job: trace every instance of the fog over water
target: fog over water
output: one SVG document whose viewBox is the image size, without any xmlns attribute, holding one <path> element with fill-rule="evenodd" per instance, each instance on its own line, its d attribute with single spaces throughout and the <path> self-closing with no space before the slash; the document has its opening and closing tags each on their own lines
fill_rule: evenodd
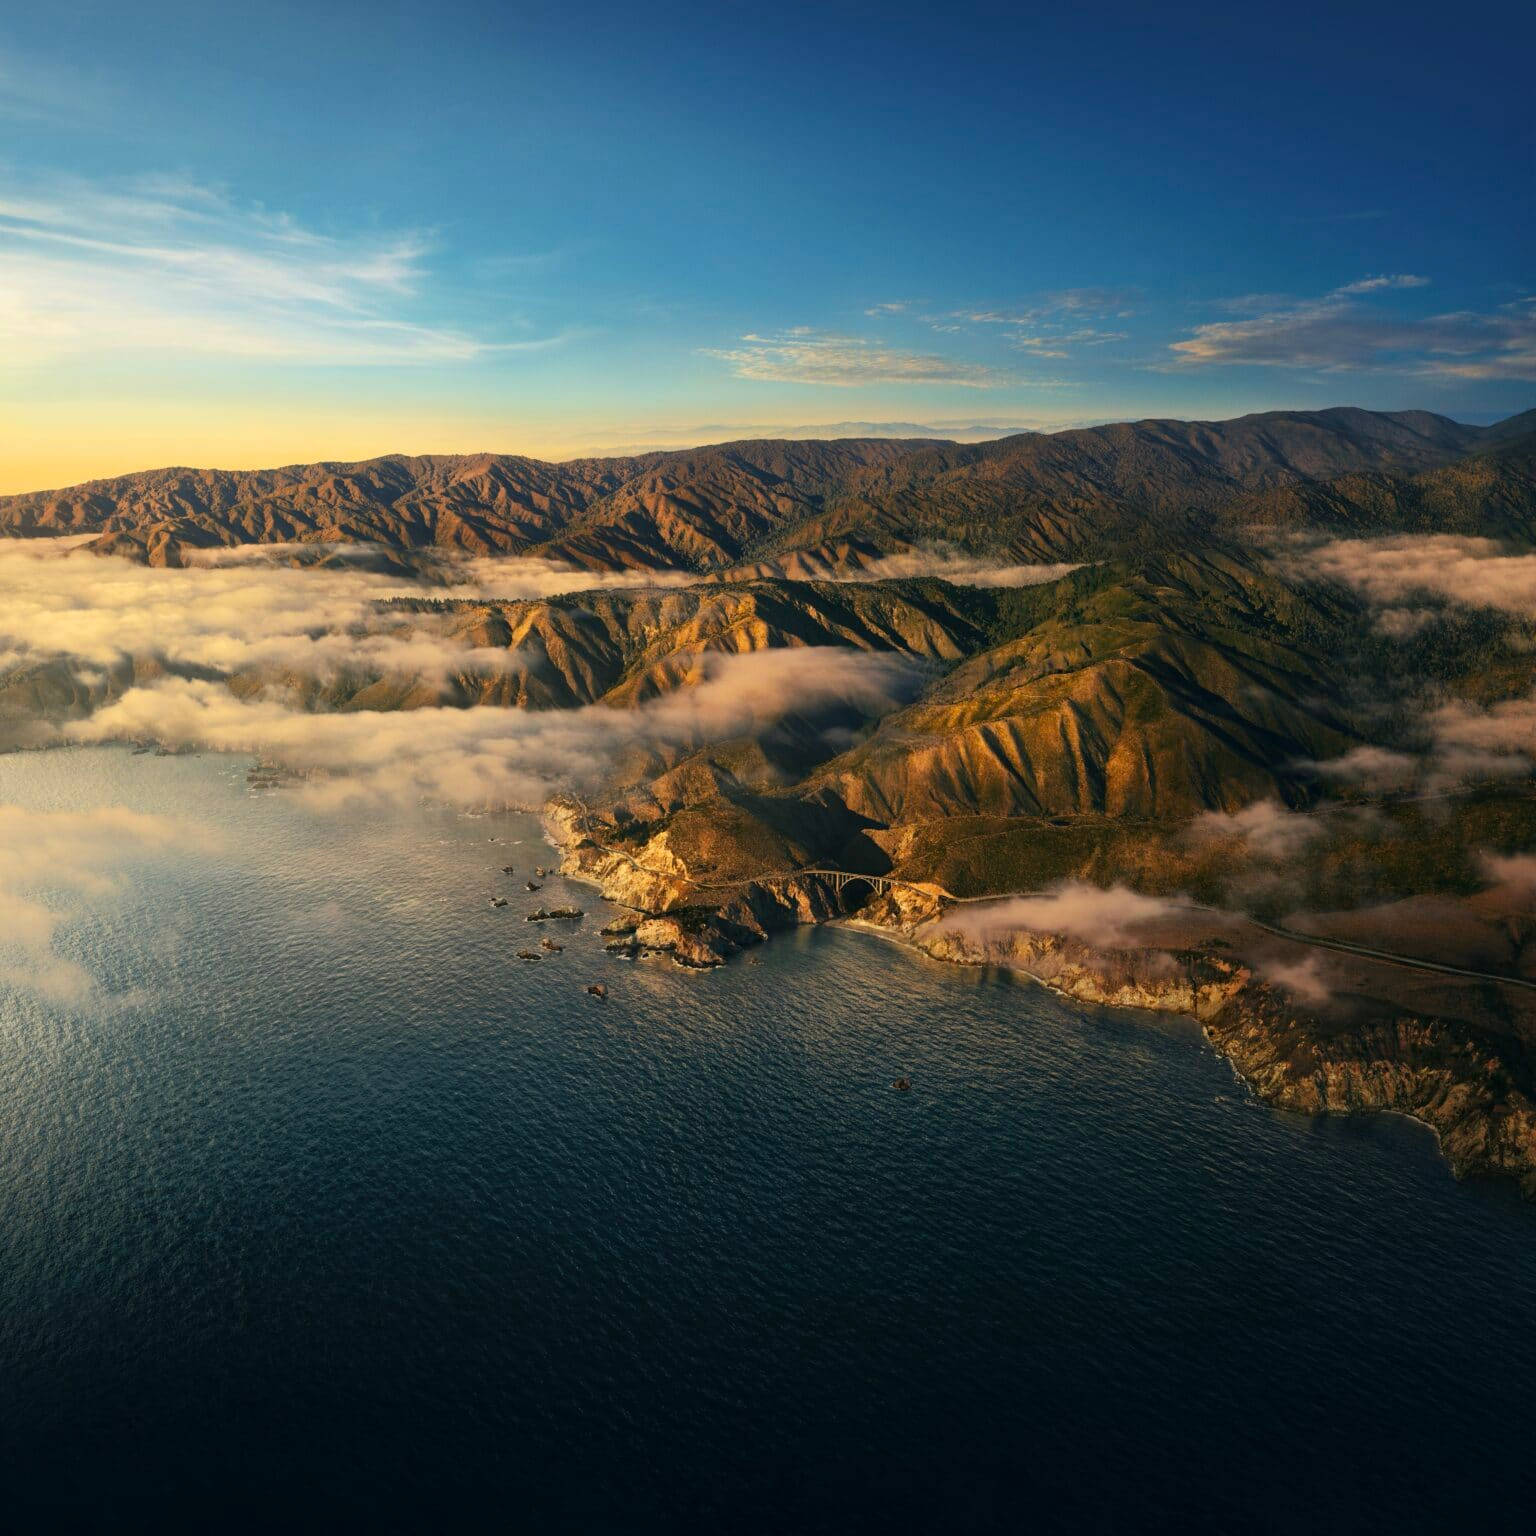
<svg viewBox="0 0 1536 1536">
<path fill-rule="evenodd" d="M 328 797 L 410 801 L 426 795 L 464 807 L 537 806 L 558 789 L 590 788 L 626 751 L 691 747 L 765 729 L 787 713 L 851 710 L 874 717 L 908 702 L 930 673 L 911 657 L 836 646 L 782 648 L 742 654 L 708 651 L 679 658 L 688 685 L 633 709 L 596 705 L 564 710 L 428 707 L 402 712 L 337 713 L 308 708 L 293 681 L 326 681 L 347 673 L 441 685 L 453 674 L 499 674 L 541 665 L 540 651 L 468 645 L 434 615 L 416 616 L 407 634 L 377 603 L 388 596 L 436 596 L 445 590 L 360 568 L 298 569 L 241 551 L 186 570 L 155 569 L 76 551 L 74 540 L 0 540 L 0 585 L 8 595 L 0 620 L 0 677 L 54 661 L 87 685 L 115 667 L 149 662 L 148 677 L 112 696 L 87 717 L 46 723 L 21 718 L 29 742 L 138 742 L 265 754 L 296 770 L 329 775 Z M 532 596 L 614 585 L 676 585 L 672 577 L 597 577 L 534 559 L 459 561 L 454 595 Z M 244 668 L 267 680 L 238 697 L 226 680 Z"/>
<path fill-rule="evenodd" d="M 1535 1364 L 1536 1213 L 1505 1190 L 1453 1182 L 1426 1132 L 1404 1121 L 1308 1120 L 1257 1108 L 1188 1023 L 1073 1005 L 1029 984 L 937 964 L 857 932 L 801 931 L 709 975 L 601 953 L 602 901 L 556 877 L 535 897 L 521 892 L 525 871 L 550 856 L 531 817 L 340 805 L 246 788 L 247 759 L 79 748 L 0 756 L 0 837 L 49 826 L 62 860 L 38 859 L 6 892 L 34 926 L 0 986 L 0 1490 L 8 1519 L 35 1528 L 193 1529 L 352 1524 L 392 1530 L 455 1523 L 542 1531 L 1178 1529 L 1313 1531 L 1503 1529 L 1532 1496 L 1528 1395 Z M 559 954 L 523 964 L 532 902 L 585 906 Z"/>
</svg>

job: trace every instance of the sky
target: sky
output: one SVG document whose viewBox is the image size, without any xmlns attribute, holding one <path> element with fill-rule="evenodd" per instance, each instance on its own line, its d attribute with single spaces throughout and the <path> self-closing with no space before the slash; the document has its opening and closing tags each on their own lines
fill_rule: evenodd
<svg viewBox="0 0 1536 1536">
<path fill-rule="evenodd" d="M 0 493 L 166 464 L 246 467 L 397 452 L 523 452 L 553 458 L 870 422 L 1003 430 L 1162 415 L 1206 418 L 1345 403 L 1490 420 L 1536 405 L 1536 117 L 1528 102 L 1536 9 L 1528 5 L 1239 7 L 824 4 L 330 3 L 0 3 Z"/>
</svg>

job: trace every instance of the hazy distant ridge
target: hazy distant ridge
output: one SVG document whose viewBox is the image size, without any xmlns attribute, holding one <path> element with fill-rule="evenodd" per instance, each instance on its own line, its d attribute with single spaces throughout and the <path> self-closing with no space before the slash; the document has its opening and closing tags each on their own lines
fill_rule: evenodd
<svg viewBox="0 0 1536 1536">
<path fill-rule="evenodd" d="M 1526 476 L 1536 412 L 1488 428 L 1466 425 L 1426 412 L 1383 413 L 1342 407 L 1318 412 L 1271 412 L 1223 422 L 1142 421 L 967 444 L 914 437 L 755 440 L 682 450 L 554 463 L 514 455 L 402 456 L 251 471 L 166 468 L 50 491 L 0 498 L 0 532 L 22 535 L 92 533 L 106 550 L 175 565 L 184 547 L 273 542 L 368 542 L 403 550 L 433 548 L 480 554 L 534 552 L 591 568 L 718 569 L 744 560 L 856 538 L 889 548 L 940 538 L 971 550 L 1048 561 L 1096 558 L 1157 533 L 1208 534 L 1215 524 L 1371 517 L 1384 528 L 1426 492 L 1400 484 L 1477 456 L 1484 499 L 1499 507 L 1501 478 Z M 1321 494 L 1295 489 L 1346 482 L 1349 477 L 1378 477 L 1365 506 L 1356 483 Z"/>
</svg>

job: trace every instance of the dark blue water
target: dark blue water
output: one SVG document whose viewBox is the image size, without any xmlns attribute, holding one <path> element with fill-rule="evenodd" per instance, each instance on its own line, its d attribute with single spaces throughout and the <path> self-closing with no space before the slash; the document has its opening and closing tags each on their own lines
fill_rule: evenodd
<svg viewBox="0 0 1536 1536">
<path fill-rule="evenodd" d="M 222 852 L 165 850 L 126 866 L 117 888 L 78 895 L 56 947 L 100 979 L 101 995 L 57 1006 L 16 987 L 0 995 L 0 1515 L 14 1529 L 494 1528 L 521 1531 L 1416 1531 L 1529 1527 L 1536 1400 L 1536 1212 L 1501 1190 L 1453 1183 L 1426 1133 L 1404 1122 L 1307 1121 L 1254 1107 L 1188 1025 L 1071 1006 L 1034 987 L 939 966 L 859 933 L 806 932 L 709 976 L 603 957 L 591 892 L 559 882 L 492 911 L 498 866 L 547 858 L 527 818 L 469 819 L 431 810 L 313 814 L 286 795 L 248 795 L 241 763 L 93 752 L 0 758 L 0 801 L 60 809 L 115 800 L 220 831 Z M 559 957 L 524 966 L 512 954 L 540 931 L 518 912 L 549 898 L 578 900 L 592 914 Z M 595 977 L 612 986 L 606 1006 L 581 991 Z"/>
</svg>

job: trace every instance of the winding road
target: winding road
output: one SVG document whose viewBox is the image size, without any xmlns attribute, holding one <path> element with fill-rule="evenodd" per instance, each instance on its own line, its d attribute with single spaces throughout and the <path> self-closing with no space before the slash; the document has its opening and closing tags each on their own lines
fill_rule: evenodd
<svg viewBox="0 0 1536 1536">
<path fill-rule="evenodd" d="M 1512 975 L 1489 972 L 1411 957 L 1342 940 L 1313 935 L 1243 915 L 1243 920 L 1260 929 L 1286 939 L 1361 957 L 1401 967 L 1502 984 L 1536 991 L 1536 981 Z"/>
<path fill-rule="evenodd" d="M 808 877 L 838 881 L 838 887 L 853 881 L 865 882 L 878 892 L 894 885 L 954 906 L 976 905 L 1041 894 L 1037 892 L 1010 892 L 960 898 L 935 882 L 915 882 L 889 876 L 871 875 L 824 866 L 807 866 L 786 871 L 764 871 L 753 876 L 712 883 L 673 871 L 653 869 L 626 852 L 604 847 L 604 852 L 655 878 L 679 881 L 701 891 L 743 890 L 753 885 L 777 885 Z M 1399 967 L 1536 991 L 1536 980 L 1413 957 L 1344 940 L 1315 935 L 1239 913 L 1188 902 L 1180 903 L 1186 910 L 1242 922 L 1286 940 Z"/>
</svg>

